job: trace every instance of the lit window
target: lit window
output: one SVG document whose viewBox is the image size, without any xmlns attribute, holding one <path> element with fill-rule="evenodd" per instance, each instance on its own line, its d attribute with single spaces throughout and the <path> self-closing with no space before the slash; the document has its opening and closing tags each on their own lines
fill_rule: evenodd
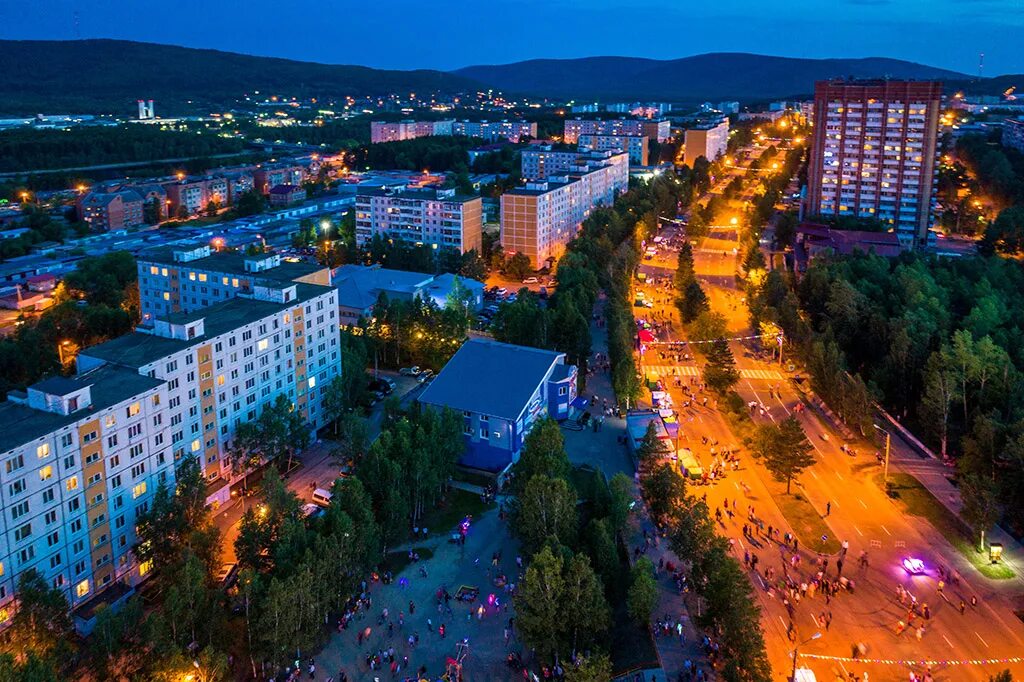
<svg viewBox="0 0 1024 682">
<path fill-rule="evenodd" d="M 162 268 L 161 271 L 161 275 L 166 277 L 167 275 L 168 277 L 168 269 L 166 268 Z"/>
<path fill-rule="evenodd" d="M 162 296 L 165 301 L 169 301 L 170 297 L 170 293 L 168 292 L 163 292 Z"/>
<path fill-rule="evenodd" d="M 50 452 L 50 447 L 48 443 L 44 443 L 37 447 L 37 455 L 40 459 L 48 456 Z"/>
<path fill-rule="evenodd" d="M 192 440 L 191 447 L 192 452 L 196 452 L 200 450 L 201 448 L 201 440 L 197 439 L 193 441 Z"/>
<path fill-rule="evenodd" d="M 133 499 L 136 499 L 146 493 L 147 486 L 145 481 L 144 481 L 133 487 Z"/>
<path fill-rule="evenodd" d="M 41 481 L 45 481 L 50 479 L 53 475 L 53 467 L 48 465 L 40 469 L 39 473 Z"/>
<path fill-rule="evenodd" d="M 222 374 L 217 376 L 217 385 L 219 386 L 223 386 L 225 382 L 225 376 Z"/>
<path fill-rule="evenodd" d="M 190 280 L 195 281 L 196 277 L 196 273 L 194 272 L 189 272 L 188 275 Z"/>
<path fill-rule="evenodd" d="M 152 568 L 152 560 L 148 560 L 139 564 L 139 573 L 140 577 L 144 576 L 149 573 Z"/>
<path fill-rule="evenodd" d="M 81 582 L 77 585 L 75 589 L 77 597 L 81 598 L 88 594 L 90 589 L 89 580 L 87 579 Z"/>
<path fill-rule="evenodd" d="M 232 287 L 237 288 L 239 287 L 239 280 L 236 278 L 232 278 L 231 283 Z"/>
<path fill-rule="evenodd" d="M 140 412 L 141 408 L 141 402 L 136 402 L 132 404 L 127 408 L 127 413 L 129 417 L 135 416 Z"/>
<path fill-rule="evenodd" d="M 78 480 L 77 476 L 73 476 L 66 480 L 66 491 L 72 491 L 78 489 Z"/>
<path fill-rule="evenodd" d="M 260 352 L 266 351 L 269 346 L 269 339 L 263 339 L 258 341 L 257 346 L 257 350 Z"/>
<path fill-rule="evenodd" d="M 308 387 L 313 389 L 316 385 L 316 378 L 315 376 L 308 378 Z"/>
<path fill-rule="evenodd" d="M 200 273 L 199 276 L 199 281 L 202 282 L 207 282 L 208 278 L 206 273 Z"/>
</svg>

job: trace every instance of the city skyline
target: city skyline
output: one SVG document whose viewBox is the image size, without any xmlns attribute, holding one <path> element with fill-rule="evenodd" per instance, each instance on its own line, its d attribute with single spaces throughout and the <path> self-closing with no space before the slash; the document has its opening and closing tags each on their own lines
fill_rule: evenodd
<svg viewBox="0 0 1024 682">
<path fill-rule="evenodd" d="M 553 4 L 519 0 L 514 11 L 507 6 L 482 11 L 462 0 L 451 0 L 442 8 L 397 0 L 389 12 L 361 12 L 355 7 L 324 4 L 309 7 L 294 16 L 275 16 L 273 33 L 266 31 L 265 19 L 275 6 L 268 0 L 252 0 L 241 14 L 230 3 L 215 5 L 183 0 L 180 12 L 166 13 L 153 2 L 133 9 L 133 22 L 123 22 L 124 8 L 109 0 L 41 0 L 0 14 L 0 39 L 46 39 L 107 38 L 136 40 L 336 64 L 359 64 L 377 68 L 454 70 L 469 65 L 506 63 L 539 58 L 559 59 L 613 55 L 671 59 L 711 52 L 743 52 L 805 58 L 850 58 L 876 56 L 903 59 L 977 75 L 980 52 L 985 54 L 984 76 L 1024 73 L 1024 55 L 1014 48 L 1014 39 L 1024 28 L 1024 17 L 1012 0 L 925 3 L 919 0 L 847 0 L 827 6 L 804 0 L 761 11 L 752 3 L 694 7 L 651 1 L 639 7 L 617 0 L 559 0 Z M 548 18 L 571 16 L 573 24 L 587 26 L 587 31 L 559 31 L 559 42 L 544 40 Z M 326 27 L 333 40 L 310 40 L 309 26 Z M 488 31 L 499 31 L 507 40 L 464 40 L 465 35 L 486 35 Z M 946 41 L 951 27 L 956 26 L 956 43 Z M 700 25 L 707 27 L 704 31 L 680 30 Z M 424 43 L 424 36 L 433 36 L 431 44 Z M 775 40 L 784 32 L 786 43 Z M 199 12 L 207 20 L 194 21 Z M 638 21 L 622 22 L 631 15 Z M 659 21 L 642 20 L 658 15 Z"/>
</svg>

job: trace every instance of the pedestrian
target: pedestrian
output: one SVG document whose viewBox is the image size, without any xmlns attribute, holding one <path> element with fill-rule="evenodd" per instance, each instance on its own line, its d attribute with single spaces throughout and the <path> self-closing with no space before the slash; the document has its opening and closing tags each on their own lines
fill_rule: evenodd
<svg viewBox="0 0 1024 682">
<path fill-rule="evenodd" d="M 965 613 L 966 606 L 964 601 L 961 599 L 959 602 L 959 610 L 962 615 Z"/>
<path fill-rule="evenodd" d="M 826 506 L 826 516 L 827 518 L 830 514 L 831 508 L 831 502 L 829 501 Z"/>
</svg>

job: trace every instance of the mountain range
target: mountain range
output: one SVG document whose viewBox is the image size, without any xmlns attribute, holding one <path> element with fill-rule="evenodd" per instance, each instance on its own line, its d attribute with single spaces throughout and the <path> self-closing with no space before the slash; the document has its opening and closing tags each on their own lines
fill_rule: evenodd
<svg viewBox="0 0 1024 682">
<path fill-rule="evenodd" d="M 565 99 L 634 99 L 691 103 L 729 99 L 746 103 L 808 95 L 815 80 L 836 77 L 882 77 L 943 80 L 952 88 L 1002 92 L 994 87 L 1008 78 L 973 81 L 964 74 L 906 61 L 884 58 L 844 59 L 800 59 L 737 53 L 716 53 L 671 60 L 613 57 L 526 61 L 509 64 L 471 66 L 449 72 L 433 70 L 383 70 L 354 65 L 335 65 L 253 56 L 214 50 L 117 40 L 93 39 L 70 41 L 0 41 L 0 115 L 25 115 L 40 112 L 104 113 L 129 114 L 138 98 L 155 99 L 159 113 L 164 115 L 231 105 L 245 94 L 266 93 L 328 100 L 349 95 L 379 95 L 395 92 L 470 92 L 489 87 L 509 93 Z"/>
</svg>

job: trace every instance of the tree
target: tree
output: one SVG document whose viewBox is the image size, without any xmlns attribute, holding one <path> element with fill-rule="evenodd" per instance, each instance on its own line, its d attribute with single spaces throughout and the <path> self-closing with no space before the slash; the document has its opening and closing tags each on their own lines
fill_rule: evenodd
<svg viewBox="0 0 1024 682">
<path fill-rule="evenodd" d="M 609 682 L 613 677 L 612 663 L 606 654 L 600 653 L 596 653 L 583 657 L 578 657 L 576 666 L 570 667 L 565 671 L 565 681 L 570 682 Z"/>
<path fill-rule="evenodd" d="M 642 556 L 632 567 L 630 585 L 627 595 L 627 609 L 631 617 L 638 627 L 646 627 L 650 621 L 651 616 L 658 600 L 658 588 L 654 578 L 654 567 L 650 560 Z"/>
<path fill-rule="evenodd" d="M 634 502 L 633 489 L 633 481 L 623 473 L 619 472 L 614 475 L 609 482 L 610 498 L 608 521 L 612 532 L 616 535 L 625 529 Z"/>
<path fill-rule="evenodd" d="M 814 463 L 813 447 L 807 439 L 802 427 L 795 416 L 791 415 L 778 425 L 761 425 L 756 433 L 754 452 L 755 456 L 762 460 L 775 479 L 786 484 L 786 493 L 789 494 L 792 479 Z"/>
<path fill-rule="evenodd" d="M 674 277 L 674 286 L 677 292 L 681 294 L 687 291 L 692 283 L 696 282 L 696 277 L 694 267 L 694 259 L 691 245 L 688 241 L 684 241 L 680 247 L 677 259 L 677 266 Z"/>
<path fill-rule="evenodd" d="M 536 474 L 526 483 L 522 495 L 518 498 L 513 517 L 513 530 L 522 541 L 527 551 L 535 551 L 550 540 L 570 546 L 575 539 L 578 522 L 576 508 L 576 494 L 565 480 L 551 478 L 543 474 Z"/>
<path fill-rule="evenodd" d="M 545 547 L 533 556 L 526 570 L 521 587 L 514 596 L 518 627 L 525 642 L 535 649 L 543 659 L 552 660 L 558 655 L 566 621 L 576 614 L 570 614 L 562 600 L 565 590 L 562 556 Z"/>
<path fill-rule="evenodd" d="M 607 519 L 593 518 L 587 525 L 584 535 L 585 545 L 594 567 L 610 594 L 617 591 L 620 564 L 615 541 Z"/>
<path fill-rule="evenodd" d="M 13 652 L 22 663 L 29 654 L 45 659 L 53 656 L 55 661 L 69 654 L 73 628 L 69 615 L 69 606 L 62 591 L 47 584 L 46 580 L 35 569 L 31 568 L 22 572 L 18 577 L 17 595 L 18 607 L 12 619 L 4 649 Z"/>
<path fill-rule="evenodd" d="M 959 389 L 954 368 L 950 366 L 945 351 L 936 351 L 929 358 L 925 371 L 925 386 L 920 405 L 920 410 L 924 419 L 939 433 L 940 454 L 943 459 L 947 459 L 949 421 L 953 401 L 957 399 Z"/>
<path fill-rule="evenodd" d="M 704 379 L 707 385 L 721 395 L 729 391 L 739 380 L 740 376 L 735 364 L 735 360 L 727 342 L 721 338 L 708 344 L 704 344 L 707 361 L 704 370 Z"/>
<path fill-rule="evenodd" d="M 663 463 L 656 466 L 649 475 L 643 478 L 641 482 L 644 496 L 653 519 L 660 523 L 669 518 L 685 502 L 685 480 L 670 463 Z"/>
<path fill-rule="evenodd" d="M 693 280 L 687 286 L 677 304 L 683 322 L 689 323 L 694 321 L 700 314 L 710 310 L 708 299 L 699 282 Z"/>
<path fill-rule="evenodd" d="M 505 272 L 507 276 L 515 280 L 521 280 L 526 278 L 533 270 L 532 264 L 528 256 L 521 252 L 516 252 L 508 260 L 505 266 Z"/>
<path fill-rule="evenodd" d="M 999 502 L 997 485 L 992 478 L 976 472 L 969 472 L 959 477 L 958 481 L 963 505 L 962 513 L 964 521 L 979 535 L 979 551 L 984 551 L 984 540 L 986 532 L 998 521 L 1001 515 L 1001 506 Z"/>
<path fill-rule="evenodd" d="M 525 488 L 527 483 L 536 475 L 540 474 L 568 481 L 571 467 L 565 448 L 564 439 L 560 426 L 554 419 L 547 417 L 538 421 L 526 436 L 520 458 L 513 467 L 512 494 L 520 494 Z"/>
<path fill-rule="evenodd" d="M 640 462 L 647 464 L 652 463 L 657 463 L 664 456 L 669 453 L 669 446 L 660 439 L 658 434 L 658 430 L 654 421 L 650 421 L 637 449 L 637 457 Z"/>
<path fill-rule="evenodd" d="M 599 581 L 591 566 L 588 558 L 583 554 L 576 554 L 569 560 L 564 573 L 564 592 L 560 601 L 564 607 L 564 622 L 568 631 L 566 641 L 570 652 L 574 654 L 581 649 L 586 650 L 594 643 L 598 635 L 606 631 L 610 623 L 610 611 Z"/>
</svg>

